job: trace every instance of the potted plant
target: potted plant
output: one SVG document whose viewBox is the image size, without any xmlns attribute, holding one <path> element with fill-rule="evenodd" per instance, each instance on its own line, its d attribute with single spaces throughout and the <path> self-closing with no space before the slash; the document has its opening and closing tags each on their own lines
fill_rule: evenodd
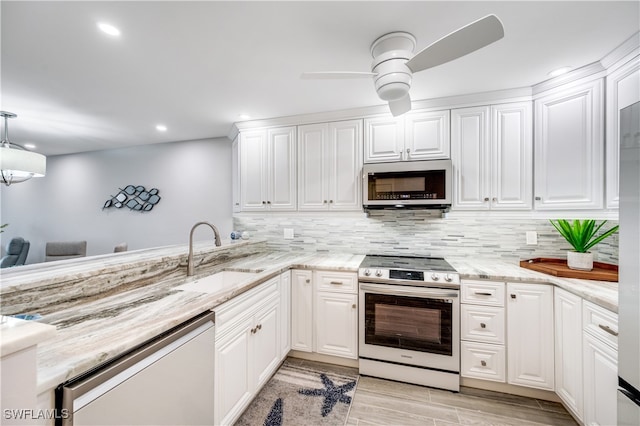
<svg viewBox="0 0 640 426">
<path fill-rule="evenodd" d="M 600 235 L 596 236 L 601 228 L 605 225 L 607 221 L 603 221 L 600 225 L 596 226 L 596 221 L 591 219 L 583 220 L 575 220 L 571 223 L 565 219 L 559 219 L 555 221 L 549 220 L 555 228 L 567 241 L 575 250 L 567 252 L 567 266 L 572 269 L 589 271 L 593 269 L 593 254 L 588 250 L 617 231 L 619 227 L 618 224 Z"/>
</svg>

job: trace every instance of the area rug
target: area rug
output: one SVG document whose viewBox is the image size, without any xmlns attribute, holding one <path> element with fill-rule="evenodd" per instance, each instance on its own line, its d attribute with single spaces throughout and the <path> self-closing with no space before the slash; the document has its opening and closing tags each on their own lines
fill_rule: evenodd
<svg viewBox="0 0 640 426">
<path fill-rule="evenodd" d="M 245 426 L 259 426 L 340 425 L 344 425 L 347 419 L 352 399 L 354 395 L 358 377 L 357 369 L 307 361 L 287 359 L 277 372 L 267 383 L 235 424 Z"/>
</svg>

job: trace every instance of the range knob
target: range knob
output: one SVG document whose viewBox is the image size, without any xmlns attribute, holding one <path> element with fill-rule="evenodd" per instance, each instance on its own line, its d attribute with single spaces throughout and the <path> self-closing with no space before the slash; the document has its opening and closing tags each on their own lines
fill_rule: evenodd
<svg viewBox="0 0 640 426">
<path fill-rule="evenodd" d="M 446 274 L 444 278 L 446 282 L 451 282 L 453 279 L 452 275 L 450 274 Z"/>
<path fill-rule="evenodd" d="M 364 274 L 365 276 L 369 276 L 371 275 L 371 271 L 369 269 L 365 269 Z"/>
<path fill-rule="evenodd" d="M 434 281 L 438 281 L 440 277 L 439 276 L 438 274 L 434 273 L 431 275 L 431 279 Z"/>
<path fill-rule="evenodd" d="M 382 276 L 382 272 L 379 268 L 375 273 L 376 277 L 380 277 Z"/>
</svg>

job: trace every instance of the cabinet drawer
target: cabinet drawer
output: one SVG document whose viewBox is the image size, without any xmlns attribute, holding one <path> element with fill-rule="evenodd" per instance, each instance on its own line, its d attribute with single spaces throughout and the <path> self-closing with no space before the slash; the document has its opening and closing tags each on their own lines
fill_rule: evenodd
<svg viewBox="0 0 640 426">
<path fill-rule="evenodd" d="M 504 308 L 498 307 L 475 305 L 461 304 L 461 339 L 479 342 L 504 344 L 505 340 L 505 312 Z"/>
<path fill-rule="evenodd" d="M 352 293 L 358 293 L 358 282 L 356 273 L 335 272 L 327 271 L 316 271 L 315 274 L 316 289 L 319 291 L 330 291 Z"/>
<path fill-rule="evenodd" d="M 481 281 L 463 280 L 461 283 L 461 302 L 463 303 L 478 304 L 490 306 L 504 306 L 505 289 L 505 285 L 503 282 Z"/>
<path fill-rule="evenodd" d="M 216 338 L 225 331 L 233 327 L 237 324 L 254 315 L 256 311 L 270 301 L 279 297 L 278 286 L 280 277 L 275 277 L 243 294 L 239 295 L 228 301 L 213 309 L 215 313 L 216 333 Z"/>
<path fill-rule="evenodd" d="M 502 345 L 497 345 L 469 342 L 462 341 L 461 344 L 461 376 L 466 377 L 475 378 L 505 383 L 506 376 L 505 359 L 505 347 Z"/>
<path fill-rule="evenodd" d="M 618 315 L 606 309 L 587 301 L 584 301 L 583 306 L 583 330 L 611 345 L 617 350 L 618 346 Z"/>
</svg>

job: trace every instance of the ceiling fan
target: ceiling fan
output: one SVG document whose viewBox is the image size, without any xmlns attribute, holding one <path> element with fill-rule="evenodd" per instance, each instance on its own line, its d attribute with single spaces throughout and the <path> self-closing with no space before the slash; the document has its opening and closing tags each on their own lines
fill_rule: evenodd
<svg viewBox="0 0 640 426">
<path fill-rule="evenodd" d="M 376 91 L 381 100 L 388 101 L 392 116 L 399 116 L 411 110 L 411 102 L 409 91 L 413 73 L 425 70 L 445 63 L 473 52 L 498 40 L 504 36 L 504 30 L 501 21 L 495 15 L 491 14 L 467 25 L 441 38 L 414 55 L 413 52 L 416 46 L 416 39 L 412 34 L 405 32 L 393 32 L 382 36 L 375 40 L 370 48 L 373 59 L 371 72 L 305 72 L 300 76 L 304 79 L 369 78 L 373 78 Z"/>
</svg>

